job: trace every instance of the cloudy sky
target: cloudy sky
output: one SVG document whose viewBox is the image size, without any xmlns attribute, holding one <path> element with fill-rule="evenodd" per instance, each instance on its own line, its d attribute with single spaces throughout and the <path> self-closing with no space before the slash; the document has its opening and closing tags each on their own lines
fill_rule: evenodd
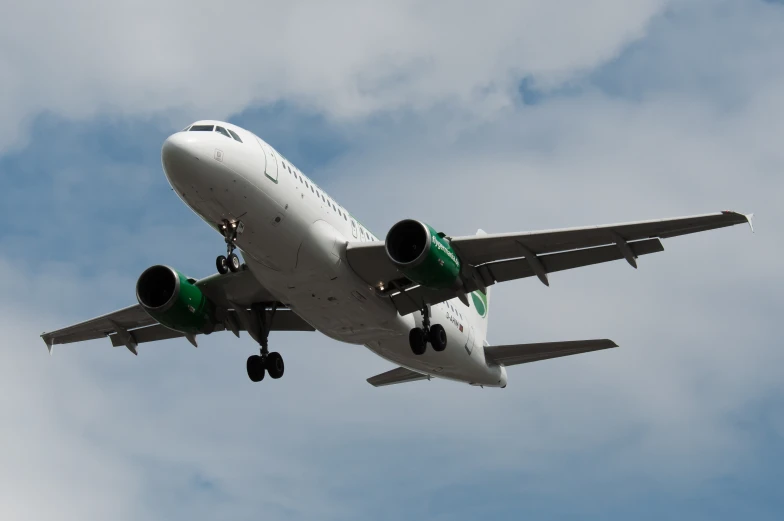
<svg viewBox="0 0 784 521">
<path fill-rule="evenodd" d="M 784 351 L 781 343 L 784 152 L 784 3 L 772 0 L 528 0 L 488 2 L 341 1 L 167 2 L 96 3 L 80 0 L 50 5 L 4 1 L 0 27 L 0 279 L 0 415 L 0 518 L 9 520 L 372 519 L 781 519 L 784 471 Z M 364 379 L 392 367 L 363 348 L 336 343 L 316 334 L 279 333 L 271 341 L 287 360 L 283 380 L 250 384 L 244 360 L 257 349 L 248 337 L 216 336 L 202 339 L 198 350 L 179 339 L 141 347 L 138 358 L 103 341 L 59 347 L 50 358 L 38 334 L 133 303 L 135 278 L 149 265 L 165 262 L 197 278 L 211 274 L 223 242 L 172 194 L 160 168 L 160 146 L 165 137 L 195 119 L 224 118 L 263 136 L 381 236 L 399 218 L 417 217 L 452 235 L 530 230 L 666 217 L 730 209 L 757 214 L 755 235 L 744 226 L 665 241 L 666 252 L 642 258 L 637 271 L 620 262 L 554 275 L 547 289 L 534 278 L 498 286 L 493 293 L 489 333 L 492 344 L 611 337 L 620 349 L 512 368 L 508 389 L 491 391 L 435 380 L 375 390 Z"/>
</svg>

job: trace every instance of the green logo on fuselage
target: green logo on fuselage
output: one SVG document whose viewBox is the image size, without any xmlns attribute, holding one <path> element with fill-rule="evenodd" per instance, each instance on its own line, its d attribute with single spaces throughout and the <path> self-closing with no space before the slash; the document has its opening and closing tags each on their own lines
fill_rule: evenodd
<svg viewBox="0 0 784 521">
<path fill-rule="evenodd" d="M 472 300 L 476 309 L 477 313 L 483 318 L 487 315 L 487 297 L 482 291 L 476 291 L 471 293 Z"/>
</svg>

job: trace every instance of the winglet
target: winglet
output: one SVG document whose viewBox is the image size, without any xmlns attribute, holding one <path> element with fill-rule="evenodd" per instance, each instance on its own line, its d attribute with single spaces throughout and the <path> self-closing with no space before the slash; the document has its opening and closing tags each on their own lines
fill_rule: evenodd
<svg viewBox="0 0 784 521">
<path fill-rule="evenodd" d="M 730 210 L 724 210 L 721 214 L 730 215 L 736 217 L 742 217 L 749 225 L 753 234 L 754 232 L 753 221 L 754 213 L 744 214 Z M 736 223 L 739 224 L 743 221 Z"/>
<path fill-rule="evenodd" d="M 45 334 L 42 334 L 41 336 L 47 346 L 48 352 L 51 356 L 52 353 L 53 347 L 53 339 L 49 336 Z"/>
<path fill-rule="evenodd" d="M 193 334 L 185 334 L 186 338 L 194 347 L 198 347 L 197 343 L 196 338 Z"/>
</svg>

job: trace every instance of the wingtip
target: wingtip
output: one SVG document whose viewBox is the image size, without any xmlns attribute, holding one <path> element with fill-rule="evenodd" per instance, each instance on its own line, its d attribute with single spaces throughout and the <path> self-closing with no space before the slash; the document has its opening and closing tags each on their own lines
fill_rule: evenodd
<svg viewBox="0 0 784 521">
<path fill-rule="evenodd" d="M 754 232 L 754 228 L 753 223 L 754 213 L 745 214 L 731 210 L 725 210 L 721 212 L 726 215 L 730 215 L 736 218 L 739 216 L 743 218 L 749 225 L 753 234 Z"/>
<path fill-rule="evenodd" d="M 51 356 L 52 353 L 53 347 L 53 340 L 45 334 L 42 334 L 41 337 L 44 341 L 46 345 L 48 352 Z"/>
</svg>

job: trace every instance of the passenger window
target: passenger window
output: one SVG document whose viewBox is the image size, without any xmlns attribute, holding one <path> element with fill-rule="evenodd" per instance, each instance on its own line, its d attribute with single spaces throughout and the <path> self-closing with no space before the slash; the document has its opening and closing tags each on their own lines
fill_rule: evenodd
<svg viewBox="0 0 784 521">
<path fill-rule="evenodd" d="M 348 221 L 346 214 L 343 214 L 344 220 Z"/>
<path fill-rule="evenodd" d="M 313 186 L 310 187 L 312 193 L 316 193 L 315 192 L 313 188 Z"/>
<path fill-rule="evenodd" d="M 215 131 L 231 139 L 231 137 L 228 132 L 224 128 L 220 126 L 216 126 Z"/>
<path fill-rule="evenodd" d="M 282 162 L 283 167 L 284 171 L 287 167 L 285 162 Z"/>
<path fill-rule="evenodd" d="M 241 143 L 242 143 L 242 141 L 238 134 L 231 130 L 232 129 L 227 129 L 228 131 L 235 140 Z"/>
<path fill-rule="evenodd" d="M 305 186 L 308 187 L 309 187 L 307 180 L 305 180 Z"/>
</svg>

